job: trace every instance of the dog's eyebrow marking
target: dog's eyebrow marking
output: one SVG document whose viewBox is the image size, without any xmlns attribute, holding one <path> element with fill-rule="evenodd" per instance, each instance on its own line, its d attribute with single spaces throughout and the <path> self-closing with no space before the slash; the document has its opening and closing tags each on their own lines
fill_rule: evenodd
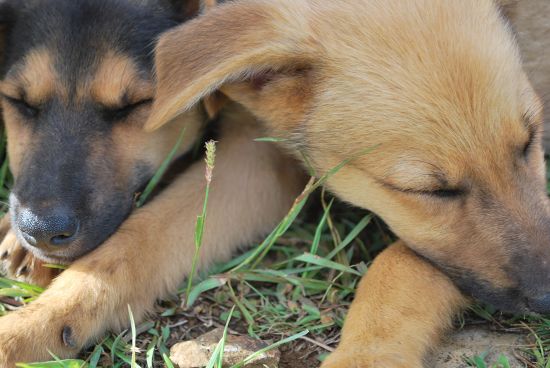
<svg viewBox="0 0 550 368">
<path fill-rule="evenodd" d="M 31 104 L 40 104 L 46 101 L 54 94 L 61 94 L 66 97 L 53 64 L 54 59 L 48 50 L 44 48 L 40 48 L 31 51 L 26 55 L 22 63 L 9 72 L 5 80 L 1 85 L 3 93 L 15 98 L 20 98 L 24 97 L 26 101 Z"/>
<path fill-rule="evenodd" d="M 138 68 L 133 60 L 127 56 L 115 53 L 109 53 L 104 57 L 93 78 L 90 91 L 92 99 L 97 103 L 107 107 L 118 108 L 152 98 L 154 92 L 152 82 L 140 75 Z M 85 86 L 79 93 L 81 99 L 88 92 Z"/>
</svg>

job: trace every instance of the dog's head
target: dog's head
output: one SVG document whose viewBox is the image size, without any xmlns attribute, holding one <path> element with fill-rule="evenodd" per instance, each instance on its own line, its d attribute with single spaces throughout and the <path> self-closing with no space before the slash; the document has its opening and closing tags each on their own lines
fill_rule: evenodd
<svg viewBox="0 0 550 368">
<path fill-rule="evenodd" d="M 286 144 L 305 155 L 320 174 L 372 147 L 373 151 L 355 158 L 329 180 L 329 187 L 342 198 L 378 213 L 410 247 L 449 275 L 468 294 L 507 310 L 550 312 L 550 219 L 545 183 L 545 170 L 541 142 L 541 105 L 525 75 L 513 36 L 496 6 L 489 0 L 440 1 L 436 0 L 387 1 L 345 0 L 336 2 L 308 0 L 245 0 L 219 7 L 205 16 L 167 33 L 158 44 L 156 58 L 159 81 L 155 105 L 147 127 L 154 130 L 217 88 L 250 109 Z M 201 39 L 207 32 L 210 42 Z"/>
<path fill-rule="evenodd" d="M 180 152 L 188 149 L 199 128 L 197 113 L 193 112 L 185 117 L 152 134 L 144 132 L 143 127 L 149 112 L 154 90 L 153 57 L 154 45 L 159 35 L 178 23 L 176 8 L 192 11 L 192 1 L 161 4 L 153 1 L 105 0 L 0 0 L 0 89 L 2 111 L 7 131 L 10 166 L 15 178 L 15 184 L 10 199 L 12 225 L 24 246 L 32 250 L 39 257 L 54 262 L 67 262 L 95 248 L 116 230 L 132 209 L 135 195 L 142 189 L 171 150 L 179 136 L 183 126 L 187 127 Z"/>
</svg>

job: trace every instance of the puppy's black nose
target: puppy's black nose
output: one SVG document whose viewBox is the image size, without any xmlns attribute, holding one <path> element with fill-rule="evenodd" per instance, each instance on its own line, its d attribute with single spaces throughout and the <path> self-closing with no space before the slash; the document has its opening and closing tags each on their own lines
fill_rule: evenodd
<svg viewBox="0 0 550 368">
<path fill-rule="evenodd" d="M 547 294 L 541 297 L 529 300 L 528 304 L 531 311 L 542 314 L 546 314 L 550 312 L 550 294 Z"/>
<path fill-rule="evenodd" d="M 51 211 L 45 216 L 39 216 L 27 209 L 21 209 L 17 217 L 17 225 L 22 235 L 29 244 L 36 247 L 45 249 L 53 247 L 58 247 L 67 246 L 75 240 L 79 227 L 79 222 L 76 216 L 69 210 L 57 208 Z"/>
</svg>

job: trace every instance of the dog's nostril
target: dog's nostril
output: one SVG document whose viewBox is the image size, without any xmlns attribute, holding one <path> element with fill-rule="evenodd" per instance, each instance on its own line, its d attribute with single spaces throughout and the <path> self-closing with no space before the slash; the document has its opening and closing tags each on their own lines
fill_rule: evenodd
<svg viewBox="0 0 550 368">
<path fill-rule="evenodd" d="M 53 245 L 58 246 L 64 245 L 71 242 L 73 240 L 74 236 L 76 233 L 76 231 L 72 233 L 65 233 L 54 236 L 50 239 L 50 243 Z"/>
<path fill-rule="evenodd" d="M 31 245 L 40 248 L 67 246 L 74 241 L 79 229 L 79 220 L 67 210 L 57 209 L 51 210 L 49 215 L 43 217 L 37 215 L 29 210 L 25 209 L 19 212 L 17 220 L 17 224 L 21 232 L 24 239 Z"/>
</svg>

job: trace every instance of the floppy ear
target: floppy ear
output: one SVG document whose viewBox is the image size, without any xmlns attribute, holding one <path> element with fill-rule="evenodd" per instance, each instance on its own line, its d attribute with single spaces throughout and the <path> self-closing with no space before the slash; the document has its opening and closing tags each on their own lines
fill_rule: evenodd
<svg viewBox="0 0 550 368">
<path fill-rule="evenodd" d="M 261 117 L 260 107 L 272 108 L 276 103 L 267 104 L 263 103 L 268 97 L 271 101 L 291 100 L 295 103 L 297 88 L 301 97 L 304 93 L 306 80 L 314 58 L 313 37 L 305 32 L 308 26 L 302 17 L 296 17 L 293 13 L 297 9 L 286 9 L 283 2 L 274 5 L 271 1 L 243 0 L 221 5 L 201 16 L 163 35 L 157 45 L 155 59 L 156 64 L 157 88 L 152 113 L 145 127 L 148 131 L 156 129 L 225 85 L 222 91 Z"/>
</svg>

